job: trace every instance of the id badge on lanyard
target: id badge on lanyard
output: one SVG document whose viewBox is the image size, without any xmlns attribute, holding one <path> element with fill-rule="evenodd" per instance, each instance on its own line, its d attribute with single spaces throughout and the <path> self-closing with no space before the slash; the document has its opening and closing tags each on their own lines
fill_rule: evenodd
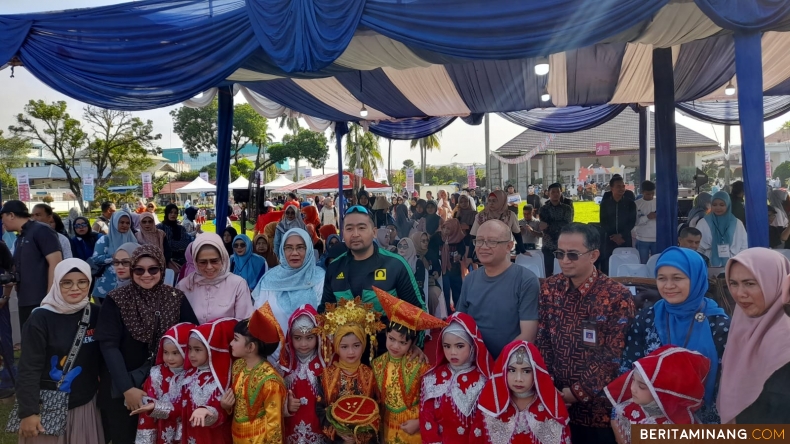
<svg viewBox="0 0 790 444">
<path fill-rule="evenodd" d="M 718 257 L 721 258 L 729 258 L 730 256 L 730 246 L 725 244 L 723 245 L 717 245 Z"/>
<path fill-rule="evenodd" d="M 597 347 L 598 343 L 597 330 L 597 325 L 595 321 L 587 320 L 582 323 L 582 339 L 584 347 Z"/>
</svg>

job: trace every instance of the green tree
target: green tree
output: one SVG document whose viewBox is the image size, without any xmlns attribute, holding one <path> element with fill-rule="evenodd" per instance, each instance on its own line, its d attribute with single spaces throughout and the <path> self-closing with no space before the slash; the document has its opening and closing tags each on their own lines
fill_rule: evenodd
<svg viewBox="0 0 790 444">
<path fill-rule="evenodd" d="M 161 191 L 170 181 L 170 177 L 166 174 L 158 177 L 153 178 L 153 182 L 152 184 L 154 196 L 158 195 Z"/>
<path fill-rule="evenodd" d="M 232 136 L 231 154 L 235 162 L 239 162 L 239 153 L 244 146 L 272 137 L 269 133 L 268 120 L 256 112 L 247 102 L 243 104 L 239 104 L 234 107 L 234 117 L 233 122 L 234 130 Z"/>
<path fill-rule="evenodd" d="M 83 118 L 90 126 L 93 132 L 92 140 L 88 144 L 86 149 L 80 157 L 87 158 L 96 169 L 95 182 L 97 187 L 104 186 L 117 177 L 136 178 L 143 172 L 154 166 L 154 161 L 149 158 L 149 154 L 156 151 L 155 141 L 160 140 L 162 136 L 153 132 L 153 122 L 149 120 L 145 122 L 125 111 L 109 110 L 88 105 L 84 109 Z"/>
<path fill-rule="evenodd" d="M 414 161 L 410 159 L 405 159 L 407 160 L 403 161 L 403 168 L 407 169 L 416 167 Z"/>
<path fill-rule="evenodd" d="M 358 124 L 351 124 L 349 127 L 349 132 L 346 137 L 345 150 L 346 163 L 349 169 L 353 171 L 358 168 L 362 169 L 364 178 L 373 179 L 375 174 L 378 173 L 378 166 L 384 162 L 378 144 L 378 136 L 366 131 Z"/>
<path fill-rule="evenodd" d="M 255 164 L 251 161 L 243 158 L 236 161 L 233 166 L 236 167 L 240 175 L 248 179 L 251 173 L 251 172 L 255 170 Z"/>
<path fill-rule="evenodd" d="M 9 126 L 9 130 L 16 136 L 24 140 L 40 143 L 55 158 L 54 165 L 63 170 L 70 189 L 76 197 L 82 211 L 86 211 L 82 197 L 81 182 L 79 168 L 74 168 L 80 163 L 79 152 L 88 144 L 88 136 L 82 128 L 80 121 L 71 117 L 67 110 L 67 105 L 65 101 L 59 101 L 48 104 L 41 100 L 36 101 L 30 100 L 24 108 L 24 112 L 16 115 L 16 125 Z"/>
<path fill-rule="evenodd" d="M 701 169 L 708 177 L 710 183 L 713 183 L 718 175 L 718 172 L 723 168 L 723 162 L 718 160 L 704 160 Z"/>
<path fill-rule="evenodd" d="M 773 176 L 780 179 L 780 180 L 783 185 L 787 184 L 787 180 L 790 179 L 790 161 L 785 161 L 778 165 L 773 172 Z"/>
<path fill-rule="evenodd" d="M 199 175 L 199 171 L 189 171 L 180 173 L 175 177 L 174 181 L 188 181 L 190 182 L 196 179 Z"/>
<path fill-rule="evenodd" d="M 292 117 L 284 114 L 278 120 L 280 129 L 286 128 L 290 131 L 292 136 L 295 137 L 300 133 L 301 127 L 299 121 L 297 117 Z M 294 158 L 295 168 L 296 173 L 292 179 L 299 180 L 299 158 Z"/>
<path fill-rule="evenodd" d="M 422 175 L 423 180 L 426 176 L 427 151 L 440 150 L 441 148 L 439 139 L 441 135 L 441 132 L 436 133 L 420 139 L 411 140 L 411 148 L 419 147 L 420 153 Z M 424 180 L 421 182 L 424 183 Z"/>
<path fill-rule="evenodd" d="M 29 151 L 33 145 L 27 140 L 17 137 L 4 137 L 2 131 L 0 131 L 0 187 L 2 187 L 2 195 L 5 200 L 16 196 L 16 178 L 11 172 L 12 169 L 22 167 Z"/>
<path fill-rule="evenodd" d="M 297 166 L 300 159 L 305 159 L 313 166 L 319 165 L 326 157 L 328 150 L 328 142 L 326 137 L 323 133 L 319 133 L 304 129 L 299 129 L 296 135 L 289 134 L 284 136 L 282 144 L 273 144 L 268 148 L 269 158 L 262 166 L 267 167 L 280 162 L 288 158 L 293 158 Z"/>
<path fill-rule="evenodd" d="M 781 129 L 786 130 L 790 129 L 790 121 L 785 121 L 781 127 Z"/>
<path fill-rule="evenodd" d="M 198 171 L 201 172 L 207 172 L 209 176 L 209 179 L 212 180 L 216 179 L 217 173 L 217 164 L 218 163 L 214 162 L 212 163 L 207 165 L 203 167 Z"/>
</svg>

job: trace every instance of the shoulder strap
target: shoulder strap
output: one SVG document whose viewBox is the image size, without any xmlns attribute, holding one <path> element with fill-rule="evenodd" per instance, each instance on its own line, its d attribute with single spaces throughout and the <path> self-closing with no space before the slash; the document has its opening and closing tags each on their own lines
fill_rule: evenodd
<svg viewBox="0 0 790 444">
<path fill-rule="evenodd" d="M 83 315 L 79 323 L 79 327 L 67 359 L 63 367 L 61 379 L 57 383 L 58 390 L 64 381 L 73 364 L 76 359 L 82 345 L 85 334 L 90 323 L 91 310 L 91 306 L 89 303 L 83 311 Z"/>
</svg>

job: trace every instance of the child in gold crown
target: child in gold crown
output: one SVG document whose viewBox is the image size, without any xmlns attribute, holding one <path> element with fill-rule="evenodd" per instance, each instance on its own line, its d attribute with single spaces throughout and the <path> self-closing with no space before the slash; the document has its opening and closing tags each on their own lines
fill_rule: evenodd
<svg viewBox="0 0 790 444">
<path fill-rule="evenodd" d="M 338 402 L 342 398 L 354 397 L 354 403 L 373 400 L 378 404 L 379 396 L 372 370 L 360 362 L 369 337 L 371 341 L 371 352 L 376 349 L 375 334 L 385 326 L 379 320 L 380 316 L 369 303 L 362 303 L 360 297 L 353 300 L 345 300 L 336 304 L 326 303 L 326 313 L 317 316 L 318 324 L 317 330 L 322 340 L 322 349 L 326 362 L 332 362 L 324 371 L 320 378 L 319 390 L 316 401 L 316 413 L 320 420 L 324 432 L 331 442 L 338 443 L 347 442 L 361 444 L 376 443 L 377 439 L 379 417 L 377 409 L 363 426 L 349 426 L 340 415 L 346 405 Z"/>
</svg>

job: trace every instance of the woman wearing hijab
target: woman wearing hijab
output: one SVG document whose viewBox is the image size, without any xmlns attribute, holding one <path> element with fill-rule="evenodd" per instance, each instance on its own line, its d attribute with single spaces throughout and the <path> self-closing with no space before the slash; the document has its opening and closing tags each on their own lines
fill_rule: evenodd
<svg viewBox="0 0 790 444">
<path fill-rule="evenodd" d="M 441 272 L 441 264 L 439 260 L 439 254 L 433 255 L 429 255 L 430 237 L 424 232 L 414 232 L 410 237 L 414 246 L 417 257 L 423 264 L 424 268 L 428 271 L 427 291 L 430 314 L 440 318 L 445 318 L 449 313 L 443 309 L 439 309 L 439 302 L 442 296 L 442 292 L 441 283 L 442 279 Z"/>
<path fill-rule="evenodd" d="M 267 265 L 267 269 L 277 266 L 279 262 L 273 249 L 268 238 L 262 233 L 256 235 L 253 242 L 254 248 L 254 252 L 265 259 Z"/>
<path fill-rule="evenodd" d="M 424 217 L 425 223 L 425 231 L 431 236 L 436 233 L 439 229 L 443 220 L 437 213 L 438 209 L 437 203 L 434 201 L 428 201 L 425 207 L 425 211 L 426 213 Z"/>
<path fill-rule="evenodd" d="M 140 245 L 152 245 L 160 249 L 165 255 L 167 257 L 165 246 L 165 233 L 156 227 L 156 218 L 154 214 L 146 212 L 141 214 L 140 219 L 140 225 L 141 229 L 134 235 Z"/>
<path fill-rule="evenodd" d="M 730 195 L 723 191 L 719 191 L 712 197 L 711 212 L 698 222 L 696 227 L 702 234 L 698 251 L 709 258 L 711 267 L 724 267 L 728 259 L 734 256 L 748 248 L 746 231 L 742 223 L 732 213 Z"/>
<path fill-rule="evenodd" d="M 196 219 L 198 211 L 198 207 L 193 207 L 185 207 L 184 212 L 184 218 L 182 224 L 188 235 L 194 237 L 198 233 L 199 225 L 196 224 Z"/>
<path fill-rule="evenodd" d="M 675 247 L 670 247 L 662 253 L 656 265 L 656 283 L 662 299 L 651 306 L 646 306 L 638 312 L 629 330 L 621 362 L 620 373 L 631 371 L 634 362 L 662 346 L 675 345 L 704 354 L 711 362 L 711 377 L 706 380 L 705 403 L 697 414 L 702 423 L 712 424 L 720 422 L 715 403 L 716 395 L 719 391 L 721 372 L 720 361 L 728 341 L 730 318 L 712 299 L 705 297 L 708 287 L 707 268 L 702 257 L 693 250 Z"/>
<path fill-rule="evenodd" d="M 137 243 L 125 243 L 119 247 L 113 255 L 112 267 L 116 276 L 116 284 L 115 288 L 120 288 L 128 285 L 131 281 L 132 276 L 131 263 L 131 258 L 134 252 L 139 246 Z"/>
<path fill-rule="evenodd" d="M 88 218 L 79 215 L 73 222 L 72 227 L 75 234 L 70 240 L 72 253 L 73 257 L 86 261 L 93 256 L 96 244 L 100 236 L 98 233 L 93 232 Z"/>
<path fill-rule="evenodd" d="M 304 229 L 294 228 L 286 232 L 283 237 L 283 242 L 278 255 L 281 259 L 281 264 L 266 272 L 252 293 L 256 309 L 268 302 L 283 332 L 288 330 L 288 321 L 291 315 L 301 306 L 307 304 L 317 309 L 322 299 L 325 271 L 317 266 L 309 235 Z M 276 360 L 279 355 L 279 349 L 272 357 Z"/>
<path fill-rule="evenodd" d="M 339 236 L 336 234 L 330 234 L 326 240 L 326 248 L 324 254 L 319 258 L 318 262 L 318 266 L 324 270 L 326 270 L 326 268 L 330 262 L 339 256 L 344 252 L 342 249 L 332 248 L 339 244 L 341 244 Z"/>
<path fill-rule="evenodd" d="M 448 313 L 451 313 L 450 306 L 452 300 L 453 306 L 457 305 L 460 295 L 462 285 L 463 271 L 468 265 L 471 253 L 471 246 L 467 243 L 465 234 L 461 229 L 458 219 L 450 219 L 443 224 L 441 233 L 434 237 L 436 239 L 441 242 L 440 253 L 441 251 L 441 262 L 445 300 Z"/>
<path fill-rule="evenodd" d="M 149 244 L 136 248 L 131 258 L 132 282 L 128 285 L 111 291 L 102 307 L 95 335 L 100 347 L 106 365 L 100 378 L 99 405 L 102 411 L 102 419 L 108 439 L 115 444 L 131 444 L 135 442 L 137 423 L 137 416 L 130 416 L 130 412 L 142 407 L 145 394 L 142 388 L 152 364 L 151 357 L 156 356 L 159 339 L 171 327 L 180 322 L 198 323 L 194 313 L 183 293 L 179 290 L 164 284 L 165 258 L 159 249 Z"/>
<path fill-rule="evenodd" d="M 372 209 L 375 227 L 379 228 L 388 225 L 390 217 L 388 212 L 389 208 L 389 204 L 384 196 L 377 196 L 374 201 Z"/>
<path fill-rule="evenodd" d="M 178 283 L 176 287 L 185 294 L 200 324 L 224 317 L 239 319 L 248 319 L 252 313 L 252 306 L 249 287 L 246 280 L 230 271 L 230 261 L 220 236 L 214 233 L 200 233 L 193 243 L 192 250 L 195 260 L 196 270 Z"/>
<path fill-rule="evenodd" d="M 243 278 L 247 283 L 250 291 L 256 286 L 260 278 L 267 270 L 266 260 L 253 251 L 253 245 L 248 236 L 242 234 L 235 237 L 233 243 L 233 248 L 234 252 L 231 260 L 233 273 Z"/>
<path fill-rule="evenodd" d="M 324 243 L 318 234 L 315 227 L 311 224 L 307 224 L 306 229 L 311 239 L 313 247 L 317 252 L 316 256 L 319 257 L 324 254 L 325 248 Z"/>
<path fill-rule="evenodd" d="M 452 209 L 447 191 L 443 189 L 440 189 L 437 195 L 438 196 L 437 205 L 437 213 L 442 220 L 442 222 L 452 217 Z"/>
<path fill-rule="evenodd" d="M 177 276 L 177 282 L 180 281 L 193 272 L 196 271 L 196 268 L 194 260 L 194 256 L 192 250 L 193 243 L 190 243 L 187 247 L 185 254 L 185 264 L 181 268 Z"/>
<path fill-rule="evenodd" d="M 71 249 L 71 244 L 63 223 L 59 215 L 55 213 L 52 213 L 49 225 L 57 234 L 61 246 L 62 254 L 64 259 L 72 258 L 73 256 Z"/>
<path fill-rule="evenodd" d="M 94 275 L 100 275 L 96 282 L 92 295 L 99 300 L 103 300 L 110 291 L 116 288 L 116 276 L 112 264 L 112 258 L 114 254 L 120 246 L 126 243 L 138 243 L 131 230 L 131 216 L 125 212 L 116 212 L 111 216 L 109 231 L 108 235 L 99 238 L 95 245 L 93 255 L 91 261 L 93 265 L 98 271 L 94 271 Z"/>
<path fill-rule="evenodd" d="M 474 224 L 477 215 L 477 211 L 471 198 L 467 195 L 460 195 L 457 206 L 454 211 L 454 218 L 458 219 L 465 233 L 469 233 L 469 231 Z"/>
<path fill-rule="evenodd" d="M 412 212 L 412 220 L 419 222 L 426 216 L 425 210 L 426 204 L 427 206 L 427 201 L 423 199 L 418 199 L 414 205 Z"/>
<path fill-rule="evenodd" d="M 733 314 L 729 339 L 722 361 L 721 389 L 717 403 L 722 423 L 753 424 L 790 424 L 790 341 L 790 318 L 785 313 L 783 305 L 790 301 L 790 261 L 780 253 L 763 248 L 752 248 L 738 254 L 728 262 L 725 271 L 729 289 L 737 305 Z"/>
<path fill-rule="evenodd" d="M 404 238 L 409 236 L 414 227 L 414 219 L 410 219 L 408 213 L 408 208 L 404 204 L 400 204 L 395 207 L 395 213 L 394 224 L 396 228 L 398 237 L 400 238 Z"/>
<path fill-rule="evenodd" d="M 163 231 L 166 236 L 167 249 L 169 250 L 170 258 L 167 262 L 167 266 L 177 273 L 185 263 L 185 253 L 187 245 L 192 242 L 193 238 L 182 225 L 178 223 L 179 210 L 175 204 L 168 204 L 165 208 L 164 221 L 156 226 L 156 228 Z"/>
<path fill-rule="evenodd" d="M 304 207 L 301 211 L 303 215 L 303 220 L 306 225 L 311 224 L 317 229 L 321 226 L 321 223 L 317 207 L 312 205 Z"/>
<path fill-rule="evenodd" d="M 297 206 L 293 204 L 286 205 L 281 221 L 277 224 L 274 239 L 273 248 L 279 253 L 281 249 L 284 234 L 294 228 L 299 228 L 306 231 L 306 226 L 298 210 Z"/>
<path fill-rule="evenodd" d="M 426 301 L 426 294 L 429 294 L 427 269 L 423 260 L 418 256 L 416 247 L 413 241 L 409 236 L 398 241 L 397 246 L 397 253 L 402 256 L 409 266 L 421 291 L 421 297 Z M 435 309 L 439 301 L 427 299 L 429 312 L 431 314 L 435 314 Z"/>
<path fill-rule="evenodd" d="M 89 303 L 89 290 L 91 283 L 91 266 L 79 259 L 73 258 L 64 260 L 55 267 L 53 284 L 40 307 L 33 311 L 22 332 L 24 348 L 20 357 L 16 388 L 19 416 L 21 420 L 18 443 L 27 444 L 50 443 L 73 444 L 104 444 L 104 435 L 96 400 L 101 362 L 99 343 L 94 341 L 94 334 L 99 316 L 99 307 Z M 41 434 L 40 390 L 53 390 L 61 377 L 64 363 L 68 365 L 61 390 L 69 393 L 65 433 L 61 437 Z M 71 363 L 66 362 L 78 334 L 83 334 L 77 354 Z M 86 313 L 88 320 L 86 328 L 80 329 L 80 323 Z"/>
<path fill-rule="evenodd" d="M 230 258 L 233 254 L 233 241 L 238 234 L 237 230 L 229 224 L 228 224 L 223 232 L 222 239 L 223 245 Z"/>
<path fill-rule="evenodd" d="M 770 206 L 776 209 L 776 218 L 771 222 L 771 226 L 780 227 L 784 228 L 788 226 L 788 216 L 784 209 L 784 204 L 788 197 L 788 193 L 785 191 L 776 189 L 770 192 L 768 196 Z"/>
<path fill-rule="evenodd" d="M 67 221 L 65 222 L 67 234 L 67 236 L 72 237 L 76 235 L 74 228 L 75 223 L 77 218 L 81 217 L 81 213 L 78 207 L 72 207 L 69 211 Z"/>
<path fill-rule="evenodd" d="M 712 198 L 711 194 L 704 192 L 700 192 L 694 200 L 694 207 L 689 211 L 688 218 L 688 226 L 692 227 L 696 227 L 697 223 L 707 215 L 710 210 Z"/>
</svg>

